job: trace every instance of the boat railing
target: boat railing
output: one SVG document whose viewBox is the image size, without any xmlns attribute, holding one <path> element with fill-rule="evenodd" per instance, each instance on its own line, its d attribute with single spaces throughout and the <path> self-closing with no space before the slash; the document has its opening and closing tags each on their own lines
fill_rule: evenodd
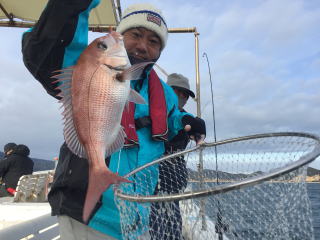
<svg viewBox="0 0 320 240">
<path fill-rule="evenodd" d="M 25 175 L 21 176 L 18 182 L 15 194 L 14 195 L 13 202 L 42 202 L 47 201 L 47 196 L 53 176 L 53 172 L 51 171 L 44 171 L 40 172 L 36 172 L 32 174 L 28 175 Z"/>
</svg>

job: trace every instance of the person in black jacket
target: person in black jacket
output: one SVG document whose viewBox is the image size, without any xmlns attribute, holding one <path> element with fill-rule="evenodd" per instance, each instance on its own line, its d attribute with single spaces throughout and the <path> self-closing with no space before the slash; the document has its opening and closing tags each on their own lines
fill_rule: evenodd
<svg viewBox="0 0 320 240">
<path fill-rule="evenodd" d="M 12 142 L 11 143 L 7 143 L 4 147 L 4 153 L 5 157 L 11 154 L 16 146 L 18 145 Z"/>
<path fill-rule="evenodd" d="M 150 223 L 150 231 L 151 239 L 156 240 L 160 239 L 163 240 L 183 240 L 182 231 L 182 219 L 180 211 L 179 201 L 172 201 L 174 202 L 153 203 L 151 208 Z M 164 161 L 159 164 L 159 180 L 155 192 L 156 195 L 160 192 L 169 194 L 174 193 L 178 193 L 182 191 L 186 188 L 188 180 L 188 174 L 185 160 L 183 156 Z M 195 94 L 190 89 L 189 80 L 181 74 L 173 73 L 168 76 L 167 84 L 173 88 L 178 98 L 179 110 L 185 112 L 184 107 L 190 97 L 194 98 Z M 189 135 L 185 130 L 180 130 L 178 134 L 172 140 L 165 143 L 166 154 L 171 154 L 176 152 L 185 150 L 190 140 Z"/>
<path fill-rule="evenodd" d="M 160 164 L 160 174 L 159 176 L 162 184 L 166 184 L 162 188 L 169 193 L 177 193 L 185 188 L 187 184 L 187 174 L 186 163 L 183 156 L 176 158 L 169 161 L 165 161 Z M 195 95 L 190 89 L 189 80 L 181 74 L 174 73 L 169 75 L 167 80 L 167 84 L 172 87 L 178 98 L 178 107 L 181 112 L 186 112 L 183 108 L 187 102 L 190 96 L 194 99 Z M 171 154 L 176 152 L 185 150 L 190 140 L 189 136 L 190 134 L 183 129 L 170 141 L 165 143 L 166 150 L 166 154 Z M 170 178 L 169 178 L 165 176 L 170 175 Z"/>
<path fill-rule="evenodd" d="M 11 196 L 7 189 L 15 189 L 19 180 L 22 175 L 32 174 L 33 170 L 34 162 L 28 157 L 30 153 L 29 149 L 26 145 L 20 144 L 15 147 L 9 151 L 5 151 L 6 155 L 4 159 L 0 163 L 0 176 L 2 179 L 2 183 L 0 186 L 0 197 Z"/>
<path fill-rule="evenodd" d="M 0 159 L 0 160 L 4 160 L 7 159 L 8 156 L 12 153 L 14 149 L 14 148 L 18 145 L 12 142 L 5 144 L 4 147 L 4 155 L 2 159 Z M 0 192 L 4 192 L 2 193 L 0 193 L 0 197 L 1 195 L 5 195 L 7 194 L 7 190 L 3 187 L 2 186 L 2 178 L 0 175 Z"/>
</svg>

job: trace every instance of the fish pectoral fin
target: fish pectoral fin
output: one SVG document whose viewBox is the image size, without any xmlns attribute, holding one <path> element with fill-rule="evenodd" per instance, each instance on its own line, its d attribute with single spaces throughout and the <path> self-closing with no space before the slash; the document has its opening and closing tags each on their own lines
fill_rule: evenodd
<svg viewBox="0 0 320 240">
<path fill-rule="evenodd" d="M 128 100 L 129 102 L 133 102 L 139 104 L 146 104 L 146 103 L 144 99 L 139 93 L 132 89 L 130 89 L 130 94 L 129 92 Z"/>
<path fill-rule="evenodd" d="M 122 81 L 123 80 L 135 80 L 140 78 L 143 71 L 146 66 L 155 63 L 153 62 L 142 62 L 144 63 L 135 64 L 130 67 L 127 69 L 126 69 L 121 73 L 120 73 Z"/>
<path fill-rule="evenodd" d="M 125 140 L 126 135 L 122 127 L 121 126 L 117 136 L 115 140 L 111 145 L 111 146 L 107 148 L 105 153 L 107 158 L 108 155 L 109 156 L 113 153 L 117 151 L 123 147 Z M 107 135 L 106 137 L 108 137 Z"/>
</svg>

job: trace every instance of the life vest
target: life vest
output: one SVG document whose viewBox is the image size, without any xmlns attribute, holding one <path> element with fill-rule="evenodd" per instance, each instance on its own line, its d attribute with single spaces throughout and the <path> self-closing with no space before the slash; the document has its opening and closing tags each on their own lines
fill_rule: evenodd
<svg viewBox="0 0 320 240">
<path fill-rule="evenodd" d="M 136 131 L 141 128 L 151 125 L 152 138 L 156 141 L 167 141 L 168 139 L 167 109 L 163 86 L 162 85 L 160 80 L 153 68 L 150 72 L 148 82 L 149 111 L 150 115 L 139 119 L 134 119 L 135 105 L 133 102 L 130 102 L 123 112 L 121 124 L 124 128 L 126 134 L 125 145 L 123 146 L 128 147 L 140 144 L 138 138 Z"/>
</svg>

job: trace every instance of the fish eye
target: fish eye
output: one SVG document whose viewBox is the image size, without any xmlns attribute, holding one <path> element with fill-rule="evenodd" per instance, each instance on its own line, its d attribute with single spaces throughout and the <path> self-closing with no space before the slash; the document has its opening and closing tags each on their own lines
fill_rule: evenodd
<svg viewBox="0 0 320 240">
<path fill-rule="evenodd" d="M 107 45 L 103 42 L 98 42 L 97 46 L 99 49 L 106 50 L 107 49 Z"/>
</svg>

